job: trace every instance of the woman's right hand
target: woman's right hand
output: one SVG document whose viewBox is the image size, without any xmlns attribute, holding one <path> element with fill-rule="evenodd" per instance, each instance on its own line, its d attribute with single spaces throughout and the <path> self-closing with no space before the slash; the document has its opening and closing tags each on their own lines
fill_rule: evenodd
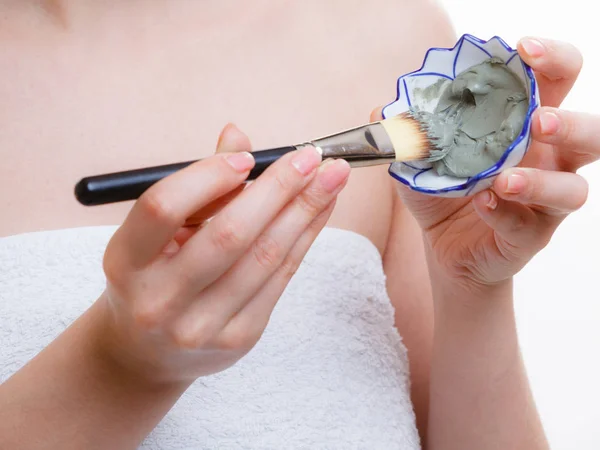
<svg viewBox="0 0 600 450">
<path fill-rule="evenodd" d="M 224 128 L 217 155 L 194 164 L 154 185 L 141 196 L 109 243 L 103 260 L 108 287 L 99 300 L 103 306 L 106 328 L 103 332 L 102 351 L 136 376 L 159 382 L 184 382 L 228 368 L 246 354 L 261 337 L 276 303 L 310 247 L 330 216 L 338 193 L 343 189 L 351 170 L 344 160 L 322 162 L 319 153 L 311 148 L 287 154 L 231 200 L 209 221 L 192 231 L 184 226 L 188 217 L 200 215 L 225 196 L 240 189 L 254 164 L 246 137 L 233 126 Z"/>
</svg>

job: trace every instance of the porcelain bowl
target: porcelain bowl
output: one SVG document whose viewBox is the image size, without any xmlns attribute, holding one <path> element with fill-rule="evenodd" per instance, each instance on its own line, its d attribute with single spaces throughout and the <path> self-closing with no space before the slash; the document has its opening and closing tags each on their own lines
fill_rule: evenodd
<svg viewBox="0 0 600 450">
<path fill-rule="evenodd" d="M 415 107 L 432 113 L 439 99 L 421 100 L 415 93 L 426 88 L 442 79 L 452 80 L 466 70 L 492 57 L 500 58 L 518 77 L 524 83 L 529 100 L 529 108 L 521 133 L 506 150 L 500 160 L 493 166 L 469 178 L 459 178 L 446 175 L 440 176 L 432 168 L 431 164 L 422 162 L 394 163 L 389 168 L 390 175 L 413 190 L 424 194 L 442 197 L 466 197 L 477 193 L 490 187 L 495 177 L 505 169 L 516 166 L 521 162 L 531 143 L 531 120 L 533 112 L 539 107 L 539 91 L 534 72 L 504 40 L 496 36 L 487 41 L 482 40 L 474 36 L 466 34 L 461 37 L 453 48 L 432 48 L 427 51 L 422 68 L 400 77 L 397 84 L 397 99 L 383 108 L 383 117 L 388 118 L 405 112 Z"/>
</svg>

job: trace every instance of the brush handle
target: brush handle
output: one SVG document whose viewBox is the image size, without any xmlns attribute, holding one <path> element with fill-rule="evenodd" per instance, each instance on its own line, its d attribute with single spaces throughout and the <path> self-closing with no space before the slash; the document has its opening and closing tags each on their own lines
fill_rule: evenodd
<svg viewBox="0 0 600 450">
<path fill-rule="evenodd" d="M 75 197 L 82 204 L 86 206 L 94 206 L 132 200 L 139 198 L 145 191 L 158 181 L 198 161 L 197 160 L 133 170 L 88 177 L 81 179 L 75 187 Z M 254 180 L 261 174 L 273 163 L 289 152 L 296 150 L 294 146 L 283 147 L 252 152 L 256 164 L 248 176 L 247 181 Z"/>
</svg>

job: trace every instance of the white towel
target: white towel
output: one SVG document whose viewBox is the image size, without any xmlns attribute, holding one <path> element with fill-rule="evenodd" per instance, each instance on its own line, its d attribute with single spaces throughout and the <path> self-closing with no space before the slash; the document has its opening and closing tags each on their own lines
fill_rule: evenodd
<svg viewBox="0 0 600 450">
<path fill-rule="evenodd" d="M 410 396 L 406 350 L 393 324 L 393 310 L 386 291 L 381 257 L 370 240 L 351 232 L 327 228 L 319 236 L 279 302 L 263 337 L 256 347 L 235 366 L 221 373 L 197 380 L 144 442 L 140 449 L 393 449 L 412 450 L 420 448 Z M 78 317 L 103 291 L 105 280 L 100 266 L 105 246 L 115 227 L 91 227 L 20 235 L 0 239 L 0 382 L 6 380 Z"/>
</svg>

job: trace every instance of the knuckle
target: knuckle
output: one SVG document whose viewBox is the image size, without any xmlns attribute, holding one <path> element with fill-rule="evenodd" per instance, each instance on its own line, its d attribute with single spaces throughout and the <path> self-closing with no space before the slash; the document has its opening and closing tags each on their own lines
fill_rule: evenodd
<svg viewBox="0 0 600 450">
<path fill-rule="evenodd" d="M 110 243 L 102 262 L 105 278 L 112 284 L 118 286 L 124 286 L 126 279 L 126 272 L 122 266 L 119 262 L 119 260 L 110 249 Z"/>
<path fill-rule="evenodd" d="M 197 349 L 206 346 L 212 337 L 212 329 L 209 327 L 207 322 L 196 322 L 193 326 L 190 324 L 179 324 L 179 326 L 175 326 L 170 332 L 170 338 L 175 347 L 183 349 Z"/>
<path fill-rule="evenodd" d="M 175 214 L 171 202 L 168 201 L 166 197 L 160 190 L 156 189 L 145 192 L 138 200 L 139 205 L 150 219 L 160 223 L 171 224 L 175 219 Z"/>
<path fill-rule="evenodd" d="M 217 223 L 215 223 L 215 228 L 212 234 L 212 242 L 221 251 L 226 252 L 241 247 L 245 240 L 243 229 L 238 223 L 226 217 L 225 217 Z"/>
<path fill-rule="evenodd" d="M 263 268 L 270 270 L 278 266 L 284 255 L 283 249 L 276 240 L 266 235 L 261 235 L 255 242 L 253 246 L 253 255 L 258 264 Z"/>
<path fill-rule="evenodd" d="M 117 287 L 122 290 L 126 288 L 134 280 L 140 279 L 139 275 L 141 272 L 135 271 L 130 264 L 126 249 L 124 249 L 121 243 L 111 239 L 106 248 L 102 261 L 102 268 L 107 282 L 113 286 Z"/>
<path fill-rule="evenodd" d="M 202 342 L 198 335 L 187 328 L 174 328 L 171 333 L 171 338 L 172 342 L 176 348 L 187 349 L 196 349 L 202 345 Z"/>
<path fill-rule="evenodd" d="M 325 204 L 317 194 L 317 193 L 310 190 L 306 190 L 298 196 L 296 200 L 298 205 L 307 215 L 311 217 L 315 217 L 322 211 L 325 206 Z"/>
<path fill-rule="evenodd" d="M 301 261 L 296 258 L 292 257 L 287 257 L 280 266 L 278 271 L 279 277 L 285 281 L 288 281 L 295 275 L 298 270 L 300 266 Z"/>
<path fill-rule="evenodd" d="M 154 302 L 149 302 L 139 302 L 133 306 L 132 317 L 135 325 L 142 329 L 149 330 L 156 329 L 162 324 L 165 319 L 168 308 L 167 303 L 158 301 Z"/>
<path fill-rule="evenodd" d="M 324 210 L 320 211 L 311 224 L 309 228 L 320 231 L 327 223 L 334 209 L 336 204 L 334 199 L 330 204 L 326 206 Z"/>
<path fill-rule="evenodd" d="M 305 231 L 304 235 L 316 238 L 316 237 L 327 223 L 328 220 L 333 210 L 333 206 L 331 205 L 326 208 L 326 209 L 319 212 L 314 219 L 310 222 Z"/>
<path fill-rule="evenodd" d="M 526 179 L 525 190 L 523 194 L 524 198 L 531 202 L 535 202 L 543 198 L 544 194 L 544 186 L 540 171 L 537 169 L 528 169 L 522 172 L 521 172 Z"/>
<path fill-rule="evenodd" d="M 297 174 L 292 170 L 286 167 L 285 169 L 280 170 L 276 171 L 273 175 L 273 181 L 282 192 L 288 193 L 293 192 L 299 184 L 300 178 L 299 174 Z"/>
<path fill-rule="evenodd" d="M 231 326 L 224 330 L 219 340 L 219 348 L 225 351 L 238 352 L 247 352 L 256 345 L 262 335 L 263 328 L 256 326 L 247 326 L 237 325 L 235 326 Z"/>
<path fill-rule="evenodd" d="M 560 138 L 564 144 L 575 144 L 577 141 L 577 129 L 576 122 L 577 122 L 571 114 L 565 114 L 563 110 L 561 113 L 560 111 L 561 125 L 561 129 Z"/>
</svg>

